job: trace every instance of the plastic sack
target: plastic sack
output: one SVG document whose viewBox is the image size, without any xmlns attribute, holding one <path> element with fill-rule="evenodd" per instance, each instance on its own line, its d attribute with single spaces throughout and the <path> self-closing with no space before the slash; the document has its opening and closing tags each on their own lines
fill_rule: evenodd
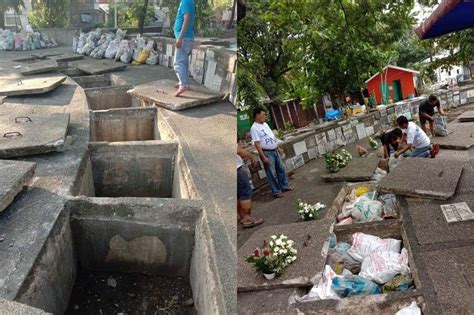
<svg viewBox="0 0 474 315">
<path fill-rule="evenodd" d="M 382 252 L 378 253 L 374 253 L 368 256 L 362 261 L 360 274 L 358 275 L 364 278 L 375 282 L 380 284 L 384 284 L 392 279 L 398 274 L 407 275 L 410 271 L 409 267 L 405 264 L 404 260 L 401 254 L 396 253 L 392 252 Z"/>
<path fill-rule="evenodd" d="M 382 217 L 383 204 L 379 201 L 375 200 L 370 200 L 366 198 L 362 198 L 355 203 L 353 208 L 351 212 L 351 216 L 355 219 L 356 222 L 367 222 L 378 221 L 383 220 Z"/>
<path fill-rule="evenodd" d="M 361 263 L 355 260 L 350 256 L 347 253 L 347 249 L 346 251 L 342 251 L 339 249 L 333 248 L 329 248 L 328 251 L 327 262 L 330 266 L 335 268 L 338 263 L 343 263 L 344 265 L 344 269 L 346 269 L 355 274 L 359 273 L 360 271 Z"/>
<path fill-rule="evenodd" d="M 378 199 L 383 205 L 383 218 L 398 218 L 398 214 L 397 210 L 399 207 L 398 200 L 395 194 L 383 194 L 378 197 Z"/>
<path fill-rule="evenodd" d="M 410 305 L 399 310 L 395 315 L 421 315 L 421 310 L 418 306 L 414 300 Z"/>
<path fill-rule="evenodd" d="M 120 41 L 124 39 L 125 36 L 127 31 L 126 30 L 124 31 L 119 28 L 118 30 L 117 28 L 116 35 L 116 39 L 119 41 L 116 43 L 120 43 Z"/>
<path fill-rule="evenodd" d="M 374 173 L 371 178 L 372 181 L 379 181 L 388 174 L 387 173 L 387 172 L 382 169 L 378 167 L 377 167 Z"/>
<path fill-rule="evenodd" d="M 115 61 L 121 60 L 120 59 L 122 55 L 125 51 L 129 44 L 129 41 L 127 40 L 123 40 L 121 41 L 116 54 L 115 57 Z"/>
<path fill-rule="evenodd" d="M 438 115 L 437 114 L 434 118 L 434 132 L 436 136 L 448 136 L 448 123 L 446 117 Z"/>
<path fill-rule="evenodd" d="M 332 279 L 332 283 L 331 288 L 341 297 L 348 297 L 361 295 L 365 295 L 380 294 L 381 290 L 379 286 L 375 283 L 369 280 L 363 278 L 357 275 L 346 275 L 348 276 L 341 277 L 337 276 Z"/>
<path fill-rule="evenodd" d="M 146 64 L 153 65 L 157 64 L 158 62 L 158 52 L 154 50 L 152 50 L 151 49 L 150 54 L 146 61 Z"/>
<path fill-rule="evenodd" d="M 352 234 L 352 243 L 351 248 L 346 252 L 357 261 L 362 262 L 364 258 L 374 253 L 379 252 L 389 251 L 391 252 L 400 253 L 401 245 L 401 241 L 399 240 L 389 238 L 387 239 L 382 239 L 376 236 L 366 234 L 359 232 Z"/>
<path fill-rule="evenodd" d="M 409 275 L 397 275 L 385 284 L 384 285 L 381 292 L 385 293 L 393 291 L 405 291 L 409 289 L 413 284 L 413 278 Z"/>
<path fill-rule="evenodd" d="M 74 52 L 80 53 L 81 50 L 82 52 L 82 49 L 86 43 L 86 36 L 85 34 L 81 32 L 79 36 L 79 37 L 78 41 L 77 46 L 76 48 L 78 49 Z"/>
<path fill-rule="evenodd" d="M 338 242 L 334 248 L 339 252 L 344 253 L 346 253 L 348 251 L 351 246 L 350 244 L 343 242 L 339 242 L 339 244 Z"/>
<path fill-rule="evenodd" d="M 19 50 L 23 50 L 23 43 L 25 39 L 24 38 L 22 34 L 15 34 L 14 37 L 14 49 L 18 51 Z"/>
<path fill-rule="evenodd" d="M 150 54 L 150 52 L 147 48 L 143 48 L 138 55 L 136 60 L 133 61 L 133 64 L 145 64 L 146 61 Z"/>
<path fill-rule="evenodd" d="M 34 31 L 32 27 L 30 27 L 32 26 L 28 24 L 25 29 L 26 31 L 26 32 L 30 33 L 34 33 Z"/>
<path fill-rule="evenodd" d="M 115 57 L 119 48 L 120 40 L 118 39 L 116 39 L 111 41 L 105 52 L 105 58 L 110 59 L 116 58 Z"/>
<path fill-rule="evenodd" d="M 307 294 L 301 297 L 294 297 L 299 302 L 307 302 L 319 300 L 330 299 L 334 299 L 339 300 L 340 298 L 338 294 L 332 288 L 332 284 L 333 278 L 337 276 L 336 274 L 329 265 L 326 265 L 323 272 L 322 276 L 319 281 L 317 285 L 315 284 Z"/>
</svg>

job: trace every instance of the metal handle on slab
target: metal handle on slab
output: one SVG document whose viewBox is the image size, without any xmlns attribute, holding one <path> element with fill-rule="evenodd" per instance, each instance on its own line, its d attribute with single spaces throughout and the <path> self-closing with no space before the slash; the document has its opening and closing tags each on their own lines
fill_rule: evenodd
<svg viewBox="0 0 474 315">
<path fill-rule="evenodd" d="M 21 123 L 28 122 L 32 122 L 31 118 L 27 116 L 20 116 L 15 118 L 15 123 Z"/>
<path fill-rule="evenodd" d="M 22 137 L 22 134 L 19 132 L 8 132 L 4 134 L 3 137 L 6 138 L 11 138 Z"/>
</svg>

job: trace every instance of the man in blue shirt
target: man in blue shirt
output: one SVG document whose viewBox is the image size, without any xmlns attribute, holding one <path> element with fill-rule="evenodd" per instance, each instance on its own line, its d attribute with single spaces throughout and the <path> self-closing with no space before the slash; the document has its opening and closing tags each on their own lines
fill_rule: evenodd
<svg viewBox="0 0 474 315">
<path fill-rule="evenodd" d="M 189 55 L 191 54 L 194 43 L 194 31 L 195 9 L 194 0 L 181 0 L 178 9 L 174 26 L 174 32 L 176 40 L 176 51 L 174 61 L 174 69 L 179 80 L 177 86 L 178 90 L 174 96 L 178 96 L 187 91 L 190 85 L 189 76 Z"/>
</svg>

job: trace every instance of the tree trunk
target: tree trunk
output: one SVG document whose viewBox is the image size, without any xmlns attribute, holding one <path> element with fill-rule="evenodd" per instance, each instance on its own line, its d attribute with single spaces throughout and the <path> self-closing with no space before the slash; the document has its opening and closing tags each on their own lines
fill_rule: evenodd
<svg viewBox="0 0 474 315">
<path fill-rule="evenodd" d="M 144 0 L 144 4 L 142 9 L 142 13 L 140 14 L 139 21 L 139 33 L 142 34 L 143 34 L 144 30 L 144 24 L 147 13 L 148 4 L 149 0 Z"/>
<path fill-rule="evenodd" d="M 227 26 L 226 28 L 229 29 L 231 29 L 233 25 L 233 21 L 235 16 L 235 13 L 237 4 L 237 0 L 234 0 L 232 8 L 231 16 Z"/>
<path fill-rule="evenodd" d="M 246 5 L 245 0 L 237 0 L 237 22 L 244 18 L 245 18 L 246 14 Z"/>
</svg>

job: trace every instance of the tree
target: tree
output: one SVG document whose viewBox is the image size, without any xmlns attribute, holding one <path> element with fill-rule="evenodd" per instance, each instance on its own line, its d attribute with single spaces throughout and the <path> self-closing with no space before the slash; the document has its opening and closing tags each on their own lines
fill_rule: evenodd
<svg viewBox="0 0 474 315">
<path fill-rule="evenodd" d="M 144 27 L 145 19 L 147 15 L 148 5 L 149 0 L 143 0 L 143 4 L 142 1 L 137 1 L 134 3 L 138 8 L 137 7 L 138 23 L 139 33 L 143 33 Z"/>
<path fill-rule="evenodd" d="M 29 14 L 28 19 L 33 28 L 63 28 L 69 26 L 69 16 L 70 0 L 36 0 L 32 2 L 33 10 Z"/>
<path fill-rule="evenodd" d="M 239 64 L 248 63 L 255 72 L 255 77 L 267 95 L 274 100 L 289 97 L 302 99 L 304 106 L 310 107 L 327 93 L 334 97 L 343 96 L 364 86 L 364 81 L 374 73 L 381 70 L 385 65 L 395 59 L 395 44 L 413 24 L 414 20 L 410 13 L 413 6 L 413 1 L 367 0 L 361 1 L 341 0 L 285 1 L 269 0 L 263 1 L 249 0 L 246 4 L 246 17 L 239 22 L 238 36 L 239 42 Z"/>
<path fill-rule="evenodd" d="M 18 15 L 20 14 L 20 10 L 24 5 L 24 1 L 22 0 L 4 0 L 0 1 L 0 28 L 4 28 L 5 26 L 5 22 L 4 18 L 5 14 L 9 9 L 13 9 Z"/>
</svg>

